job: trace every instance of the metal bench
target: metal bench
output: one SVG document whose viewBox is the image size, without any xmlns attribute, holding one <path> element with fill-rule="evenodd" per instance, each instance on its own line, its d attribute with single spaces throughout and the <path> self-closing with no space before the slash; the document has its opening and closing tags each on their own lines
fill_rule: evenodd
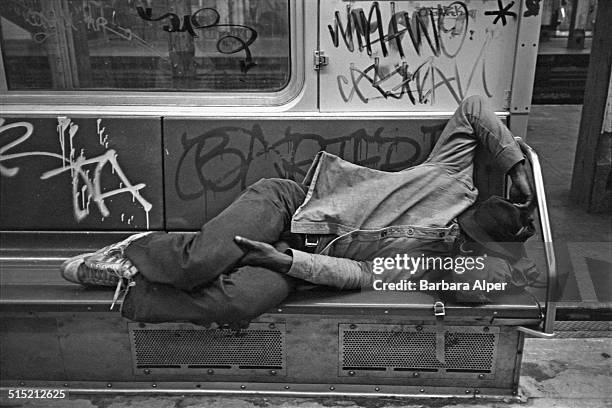
<svg viewBox="0 0 612 408">
<path fill-rule="evenodd" d="M 117 233 L 50 233 L 7 232 L 2 234 L 0 312 L 1 317 L 2 386 L 67 388 L 72 392 L 123 392 L 270 393 L 304 395 L 461 395 L 466 396 L 517 395 L 524 334 L 546 336 L 551 335 L 555 317 L 554 289 L 556 284 L 555 261 L 540 167 L 536 153 L 521 141 L 522 147 L 530 162 L 538 198 L 538 210 L 548 283 L 545 298 L 539 302 L 529 293 L 496 298 L 493 303 L 479 306 L 456 304 L 437 293 L 344 292 L 318 287 L 307 286 L 298 291 L 277 308 L 259 317 L 247 329 L 207 328 L 185 323 L 146 324 L 129 322 L 121 318 L 118 312 L 109 310 L 112 295 L 109 291 L 85 288 L 65 282 L 59 276 L 58 267 L 62 260 L 77 253 L 93 250 L 125 237 Z"/>
</svg>

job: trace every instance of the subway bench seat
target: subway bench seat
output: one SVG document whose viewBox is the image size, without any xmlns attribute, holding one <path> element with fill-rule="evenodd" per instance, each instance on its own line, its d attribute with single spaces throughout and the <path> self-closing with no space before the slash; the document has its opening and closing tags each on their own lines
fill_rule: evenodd
<svg viewBox="0 0 612 408">
<path fill-rule="evenodd" d="M 305 285 L 276 308 L 261 316 L 244 329 L 208 328 L 188 323 L 141 324 L 122 319 L 117 308 L 109 311 L 113 290 L 85 288 L 65 281 L 59 276 L 59 266 L 64 259 L 75 254 L 93 250 L 123 238 L 125 234 L 103 233 L 2 233 L 2 281 L 0 297 L 2 366 L 2 387 L 64 387 L 74 392 L 90 390 L 125 391 L 151 390 L 177 392 L 250 392 L 309 394 L 476 395 L 510 395 L 518 393 L 518 379 L 524 336 L 516 326 L 537 326 L 542 320 L 542 309 L 530 294 L 501 296 L 489 304 L 476 306 L 455 303 L 438 293 L 341 291 Z"/>
<path fill-rule="evenodd" d="M 147 324 L 131 322 L 121 317 L 118 308 L 109 311 L 113 291 L 87 288 L 64 281 L 59 275 L 59 266 L 64 259 L 80 253 L 92 251 L 125 238 L 129 233 L 99 232 L 0 232 L 0 346 L 1 350 L 0 373 L 2 387 L 40 387 L 65 388 L 71 392 L 246 393 L 321 395 L 513 396 L 519 394 L 519 375 L 525 334 L 551 336 L 555 318 L 556 267 L 541 171 L 536 153 L 519 139 L 529 163 L 537 196 L 539 251 L 540 283 L 544 281 L 545 293 L 537 293 L 539 301 L 529 292 L 496 297 L 492 303 L 483 305 L 459 304 L 439 293 L 339 291 L 321 287 L 306 286 L 297 291 L 277 307 L 260 316 L 243 329 L 209 328 L 188 323 Z M 479 183 L 477 170 L 475 176 L 481 199 L 504 190 L 504 180 Z M 535 236 L 527 243 L 528 251 L 535 241 Z"/>
</svg>

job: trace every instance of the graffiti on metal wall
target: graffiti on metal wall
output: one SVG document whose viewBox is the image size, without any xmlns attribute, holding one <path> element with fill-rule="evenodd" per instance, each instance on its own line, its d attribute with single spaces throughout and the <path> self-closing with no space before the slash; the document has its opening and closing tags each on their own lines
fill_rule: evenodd
<svg viewBox="0 0 612 408">
<path fill-rule="evenodd" d="M 535 16 L 539 15 L 540 7 L 540 1 L 542 0 L 526 0 L 526 10 L 523 15 L 524 17 L 528 17 Z"/>
<path fill-rule="evenodd" d="M 99 211 L 103 218 L 110 216 L 110 211 L 106 201 L 111 197 L 123 194 L 130 194 L 133 202 L 137 202 L 145 213 L 147 230 L 149 226 L 149 215 L 152 205 L 141 194 L 141 190 L 147 186 L 143 183 L 133 184 L 128 178 L 119 163 L 117 152 L 113 149 L 108 149 L 109 137 L 101 119 L 97 119 L 97 136 L 99 144 L 106 149 L 105 153 L 94 157 L 87 157 L 84 149 L 79 149 L 77 144 L 79 126 L 67 117 L 58 117 L 57 122 L 58 152 L 41 151 L 15 152 L 9 152 L 29 139 L 34 134 L 34 127 L 31 123 L 23 121 L 5 124 L 5 119 L 0 118 L 0 137 L 10 129 L 22 129 L 22 135 L 0 147 L 0 175 L 4 177 L 15 177 L 22 169 L 18 166 L 5 163 L 20 158 L 31 158 L 50 157 L 60 161 L 59 167 L 44 172 L 40 177 L 42 181 L 64 174 L 70 174 L 66 181 L 72 184 L 72 201 L 75 220 L 80 221 L 91 215 L 90 207 L 93 203 Z M 102 180 L 105 174 L 103 170 L 109 165 L 111 173 L 117 182 L 117 188 L 109 190 L 102 190 Z M 121 220 L 130 226 L 135 216 L 122 214 Z"/>
<path fill-rule="evenodd" d="M 193 37 L 198 37 L 197 30 L 207 30 L 214 29 L 219 30 L 220 35 L 217 41 L 216 46 L 217 51 L 224 54 L 233 54 L 244 51 L 245 55 L 245 60 L 241 63 L 242 71 L 246 73 L 248 70 L 256 65 L 254 61 L 249 47 L 254 43 L 258 35 L 257 31 L 251 27 L 239 24 L 220 24 L 221 17 L 219 13 L 216 9 L 208 7 L 201 8 L 188 15 L 184 15 L 182 19 L 175 13 L 169 12 L 164 13 L 154 18 L 152 8 L 145 8 L 138 6 L 136 9 L 139 16 L 143 20 L 152 22 L 165 21 L 169 23 L 162 26 L 162 30 L 169 33 L 182 32 L 187 32 Z"/>
<path fill-rule="evenodd" d="M 372 2 L 368 10 L 347 5 L 345 12 L 336 10 L 328 30 L 334 48 L 343 48 L 353 56 L 368 55 L 369 63 L 349 61 L 348 74 L 343 73 L 336 76 L 339 95 L 345 103 L 355 99 L 365 103 L 375 99 L 406 99 L 413 105 L 424 104 L 435 105 L 442 90 L 449 94 L 458 105 L 477 84 L 488 97 L 493 97 L 487 62 L 493 61 L 494 41 L 503 35 L 502 28 L 518 16 L 513 10 L 518 8 L 514 1 L 506 2 L 498 0 L 496 8 L 484 11 L 468 8 L 469 2 L 455 1 L 447 5 L 418 6 L 411 12 L 397 9 L 395 1 L 383 3 Z M 475 24 L 477 18 L 481 20 L 479 26 Z M 383 7 L 389 7 L 383 14 Z M 467 60 L 458 63 L 458 59 Z"/>
<path fill-rule="evenodd" d="M 321 150 L 332 151 L 339 156 L 356 164 L 386 171 L 397 171 L 417 164 L 422 158 L 424 151 L 430 151 L 445 125 L 421 126 L 422 137 L 427 146 L 413 138 L 405 136 L 385 136 L 385 127 L 379 127 L 371 131 L 362 128 L 338 137 L 325 137 L 319 134 L 296 132 L 287 127 L 282 137 L 273 141 L 265 135 L 261 125 L 253 124 L 250 128 L 229 126 L 215 128 L 196 136 L 189 136 L 183 132 L 181 139 L 183 151 L 179 158 L 175 175 L 175 188 L 179 197 L 184 200 L 195 200 L 206 196 L 208 192 L 224 192 L 238 186 L 241 190 L 247 187 L 248 181 L 256 179 L 258 170 L 254 163 L 258 159 L 271 160 L 276 175 L 266 174 L 266 177 L 278 177 L 296 180 L 302 179 L 312 162 L 315 153 Z M 245 149 L 237 148 L 234 143 L 238 140 L 244 141 L 249 148 Z M 214 171 L 206 171 L 205 166 L 215 163 Z M 197 176 L 199 186 L 194 187 L 193 173 Z M 190 191 L 184 190 L 183 185 L 189 185 Z M 410 152 L 406 156 L 397 152 Z M 223 168 L 218 163 L 227 163 Z"/>
<path fill-rule="evenodd" d="M 508 21 L 507 17 L 517 18 L 517 14 L 511 10 L 514 5 L 514 1 L 512 1 L 506 5 L 504 5 L 502 0 L 498 0 L 497 4 L 499 9 L 495 10 L 485 11 L 484 15 L 490 16 L 494 16 L 493 24 L 497 24 L 501 20 L 502 25 L 506 25 Z"/>
<path fill-rule="evenodd" d="M 343 75 L 338 76 L 338 90 L 344 102 L 350 102 L 355 95 L 364 103 L 376 97 L 399 99 L 407 97 L 412 104 L 436 104 L 436 92 L 439 87 L 447 90 L 458 104 L 463 100 L 469 91 L 474 81 L 481 80 L 485 95 L 491 98 L 493 95 L 487 83 L 486 62 L 485 52 L 493 38 L 494 32 L 488 30 L 486 39 L 468 75 L 462 75 L 456 64 L 453 74 L 449 75 L 436 61 L 435 57 L 429 57 L 423 62 L 411 71 L 408 63 L 404 62 L 391 71 L 380 67 L 380 58 L 374 58 L 374 63 L 362 70 L 356 68 L 355 64 L 350 63 L 350 81 Z M 399 78 L 400 83 L 388 88 L 387 84 L 394 78 Z M 376 96 L 371 97 L 371 89 L 375 90 Z M 464 85 L 458 78 L 466 78 Z"/>
</svg>

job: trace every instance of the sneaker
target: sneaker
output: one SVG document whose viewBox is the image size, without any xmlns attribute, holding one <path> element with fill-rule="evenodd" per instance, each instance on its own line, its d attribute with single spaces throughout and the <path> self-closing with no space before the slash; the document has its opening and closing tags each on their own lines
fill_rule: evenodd
<svg viewBox="0 0 612 408">
<path fill-rule="evenodd" d="M 133 235 L 122 241 L 103 248 L 95 252 L 82 254 L 69 259 L 62 263 L 60 269 L 62 277 L 68 281 L 86 286 L 105 286 L 112 287 L 117 285 L 121 278 L 130 279 L 139 271 L 124 254 L 124 249 L 135 240 L 140 238 L 150 233 L 150 232 Z"/>
<path fill-rule="evenodd" d="M 114 275 L 109 275 L 106 271 L 102 271 L 88 268 L 85 265 L 85 258 L 92 256 L 95 253 L 84 253 L 71 258 L 64 261 L 60 267 L 61 276 L 68 281 L 86 286 L 116 286 L 119 278 Z"/>
<path fill-rule="evenodd" d="M 123 289 L 123 298 L 127 295 L 128 291 L 134 284 L 133 277 L 138 273 L 137 269 L 128 258 L 124 255 L 124 251 L 127 246 L 135 240 L 152 232 L 147 232 L 133 235 L 118 243 L 107 246 L 94 253 L 87 253 L 76 256 L 65 261 L 60 268 L 62 277 L 69 281 L 80 284 L 84 286 L 106 286 L 111 287 L 116 286 L 115 292 L 110 308 L 112 311 Z"/>
<path fill-rule="evenodd" d="M 131 279 L 138 271 L 134 265 L 126 257 L 110 256 L 102 258 L 96 253 L 85 253 L 66 260 L 60 267 L 62 277 L 68 281 L 86 286 L 99 286 L 112 287 L 116 286 L 121 278 Z"/>
<path fill-rule="evenodd" d="M 61 274 L 66 280 L 80 284 L 86 287 L 116 287 L 110 308 L 112 311 L 123 289 L 125 298 L 130 287 L 134 285 L 132 277 L 139 272 L 134 265 L 125 257 L 121 259 L 115 257 L 116 262 L 112 263 L 111 258 L 106 259 L 106 263 L 94 263 L 93 267 L 88 265 L 86 260 L 91 257 L 97 255 L 97 253 L 85 253 L 66 260 L 61 266 Z"/>
</svg>

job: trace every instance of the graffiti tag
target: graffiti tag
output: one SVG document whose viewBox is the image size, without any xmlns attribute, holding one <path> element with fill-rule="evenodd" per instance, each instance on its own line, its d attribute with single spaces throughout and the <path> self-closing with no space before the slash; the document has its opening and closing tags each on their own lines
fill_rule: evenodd
<svg viewBox="0 0 612 408">
<path fill-rule="evenodd" d="M 312 162 L 314 153 L 321 150 L 328 150 L 356 164 L 370 167 L 385 171 L 397 171 L 414 165 L 421 159 L 422 147 L 420 143 L 411 137 L 384 136 L 384 127 L 377 128 L 371 133 L 363 129 L 356 130 L 346 135 L 328 138 L 318 134 L 295 132 L 288 127 L 281 139 L 271 142 L 265 136 L 262 129 L 257 123 L 250 128 L 229 126 L 219 127 L 190 138 L 185 132 L 181 137 L 183 151 L 179 158 L 175 175 L 175 188 L 178 196 L 184 200 L 194 200 L 204 196 L 209 192 L 223 192 L 238 186 L 241 190 L 247 187 L 248 181 L 256 178 L 255 160 L 262 158 L 271 163 L 277 177 L 298 180 L 304 176 Z M 420 128 L 425 140 L 429 140 L 432 147 L 444 124 Z M 219 165 L 214 165 L 215 171 L 208 171 L 204 168 L 211 163 L 222 163 L 231 163 L 222 170 Z M 246 141 L 247 148 L 236 148 L 233 144 Z M 193 174 L 196 175 L 199 186 L 194 189 Z M 398 150 L 410 152 L 406 155 L 397 155 Z M 183 186 L 188 186 L 188 191 Z"/>
<path fill-rule="evenodd" d="M 206 7 L 199 9 L 190 15 L 184 15 L 182 19 L 175 13 L 168 12 L 157 17 L 153 17 L 152 8 L 144 8 L 139 6 L 135 8 L 140 18 L 146 21 L 156 22 L 158 21 L 167 20 L 168 24 L 162 26 L 162 30 L 170 33 L 177 32 L 187 32 L 193 37 L 197 37 L 196 30 L 206 30 L 214 28 L 228 28 L 230 32 L 220 36 L 216 43 L 216 47 L 219 52 L 225 54 L 233 54 L 241 51 L 245 51 L 245 60 L 241 62 L 241 67 L 243 72 L 247 72 L 250 68 L 256 66 L 249 47 L 254 43 L 258 35 L 256 30 L 248 26 L 236 24 L 220 24 L 220 15 L 218 11 L 213 8 Z"/>
<path fill-rule="evenodd" d="M 8 151 L 23 143 L 33 135 L 34 127 L 30 122 L 15 122 L 4 125 L 6 119 L 0 118 L 0 135 L 10 129 L 23 129 L 23 134 L 13 141 L 0 148 L 0 175 L 7 177 L 15 177 L 21 169 L 17 166 L 8 167 L 1 163 L 19 158 L 30 157 L 51 157 L 61 161 L 61 165 L 54 169 L 44 172 L 39 179 L 46 180 L 63 173 L 69 173 L 72 186 L 72 197 L 74 214 L 76 221 L 81 221 L 90 214 L 90 205 L 93 201 L 104 218 L 111 214 L 105 201 L 110 197 L 122 194 L 129 194 L 141 205 L 145 212 L 147 230 L 149 226 L 149 215 L 152 205 L 139 192 L 147 186 L 143 183 L 132 184 L 123 171 L 118 161 L 117 152 L 113 149 L 109 149 L 104 153 L 96 157 L 86 158 L 83 148 L 78 155 L 75 140 L 78 133 L 79 127 L 67 117 L 58 117 L 57 133 L 59 146 L 61 153 L 57 153 L 42 151 L 33 151 L 7 154 Z M 102 171 L 108 165 L 118 179 L 119 187 L 111 190 L 103 191 L 102 186 Z M 108 148 L 108 137 L 98 118 L 97 127 L 99 141 L 102 146 Z M 129 222 L 134 219 L 130 217 Z"/>
<path fill-rule="evenodd" d="M 509 10 L 514 6 L 514 1 L 511 1 L 508 5 L 504 6 L 502 0 L 498 0 L 498 10 L 489 11 L 485 11 L 484 15 L 493 15 L 497 17 L 493 20 L 493 24 L 497 24 L 500 19 L 504 27 L 507 23 L 507 16 L 515 18 L 518 17 L 516 13 Z"/>
<path fill-rule="evenodd" d="M 526 0 L 526 6 L 527 10 L 524 12 L 523 16 L 525 17 L 536 16 L 539 14 L 540 8 L 540 1 L 542 0 Z"/>
<path fill-rule="evenodd" d="M 441 88 L 447 89 L 458 105 L 468 93 L 478 72 L 485 92 L 488 97 L 493 97 L 487 82 L 486 64 L 486 52 L 495 36 L 495 32 L 487 29 L 485 41 L 468 75 L 462 75 L 456 62 L 452 73 L 450 74 L 444 71 L 444 65 L 439 65 L 434 57 L 429 57 L 411 71 L 408 63 L 404 62 L 400 65 L 396 65 L 393 70 L 382 69 L 379 58 L 374 58 L 374 63 L 362 69 L 358 69 L 353 62 L 349 65 L 350 79 L 343 75 L 337 75 L 338 88 L 341 98 L 346 102 L 350 102 L 355 95 L 364 103 L 368 103 L 371 99 L 384 98 L 400 99 L 407 97 L 413 105 L 429 103 L 433 105 L 436 101 L 436 89 Z M 374 96 L 367 90 L 374 90 Z"/>
<path fill-rule="evenodd" d="M 367 16 L 363 9 L 347 7 L 346 18 L 347 23 L 343 24 L 340 12 L 336 11 L 334 17 L 334 26 L 328 24 L 328 28 L 334 47 L 339 47 L 341 37 L 350 53 L 355 50 L 355 39 L 360 53 L 365 49 L 368 55 L 372 55 L 372 45 L 378 44 L 384 57 L 388 56 L 389 52 L 387 46 L 395 48 L 401 58 L 405 58 L 405 43 L 404 38 L 409 37 L 412 48 L 419 56 L 423 49 L 423 39 L 425 39 L 430 51 L 436 56 L 443 54 L 450 58 L 456 56 L 462 47 L 469 29 L 469 16 L 474 16 L 474 11 L 469 11 L 464 2 L 456 1 L 445 7 L 440 5 L 436 8 L 424 7 L 410 13 L 403 11 L 396 12 L 394 2 L 390 2 L 391 17 L 387 25 L 386 33 L 378 2 L 373 3 Z M 452 51 L 451 41 L 458 44 Z"/>
</svg>

